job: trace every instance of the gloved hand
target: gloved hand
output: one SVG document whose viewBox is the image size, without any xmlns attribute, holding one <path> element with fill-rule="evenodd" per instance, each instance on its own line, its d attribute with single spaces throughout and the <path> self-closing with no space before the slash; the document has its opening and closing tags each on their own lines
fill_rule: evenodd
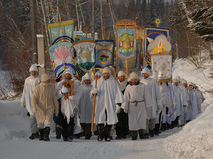
<svg viewBox="0 0 213 159">
<path fill-rule="evenodd" d="M 119 113 L 121 112 L 121 108 L 117 103 L 116 106 L 116 113 L 120 114 Z"/>
<path fill-rule="evenodd" d="M 77 107 L 75 107 L 73 111 L 75 115 L 79 110 Z"/>
<path fill-rule="evenodd" d="M 67 88 L 63 86 L 61 90 L 61 91 L 63 94 L 68 92 L 68 89 Z"/>
<path fill-rule="evenodd" d="M 25 107 L 24 103 L 21 103 L 21 106 L 24 110 Z"/>
<path fill-rule="evenodd" d="M 124 109 L 124 112 L 127 113 L 128 113 L 128 109 Z"/>
<path fill-rule="evenodd" d="M 69 96 L 69 98 L 72 102 L 73 101 L 75 100 L 74 96 Z"/>
<path fill-rule="evenodd" d="M 97 88 L 94 88 L 92 92 L 92 94 L 97 94 L 98 92 Z"/>
<path fill-rule="evenodd" d="M 173 108 L 175 109 L 176 108 L 176 104 L 173 104 Z"/>
</svg>

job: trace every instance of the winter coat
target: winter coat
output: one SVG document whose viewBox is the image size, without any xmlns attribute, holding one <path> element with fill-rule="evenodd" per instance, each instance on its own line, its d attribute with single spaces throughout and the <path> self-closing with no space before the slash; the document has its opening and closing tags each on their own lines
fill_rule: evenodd
<svg viewBox="0 0 213 159">
<path fill-rule="evenodd" d="M 96 124 L 103 123 L 106 121 L 106 115 L 105 110 L 107 113 L 107 124 L 112 125 L 118 122 L 116 111 L 116 103 L 123 103 L 124 101 L 123 95 L 122 92 L 121 92 L 117 82 L 112 75 L 108 78 L 110 79 L 105 80 L 102 76 L 101 78 L 97 80 L 97 90 L 98 92 L 96 97 L 95 114 L 95 122 Z M 93 100 L 93 96 L 92 92 L 95 87 L 93 84 L 93 88 L 91 90 L 90 94 L 91 100 Z"/>
<path fill-rule="evenodd" d="M 31 104 L 31 99 L 35 86 L 39 84 L 41 80 L 40 81 L 40 76 L 28 76 L 30 77 L 26 78 L 24 85 L 23 92 L 21 100 L 21 102 L 24 106 L 25 105 L 26 108 L 29 113 L 34 116 L 34 115 Z"/>
<path fill-rule="evenodd" d="M 54 112 L 57 117 L 59 109 L 59 107 L 58 109 L 59 104 L 56 97 L 56 92 L 53 85 L 51 84 L 42 83 L 38 85 L 34 89 L 31 101 L 32 105 L 33 111 L 36 115 L 37 122 L 40 123 L 44 123 L 45 120 L 50 121 L 52 121 L 53 116 Z"/>
</svg>

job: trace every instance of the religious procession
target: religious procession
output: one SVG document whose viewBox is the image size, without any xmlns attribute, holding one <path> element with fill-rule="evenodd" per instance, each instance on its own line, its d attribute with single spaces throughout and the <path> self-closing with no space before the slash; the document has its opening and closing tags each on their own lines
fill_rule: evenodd
<svg viewBox="0 0 213 159">
<path fill-rule="evenodd" d="M 26 108 L 30 115 L 30 126 L 31 134 L 30 139 L 37 139 L 46 141 L 50 141 L 50 136 L 51 124 L 54 124 L 56 132 L 56 139 L 63 139 L 63 141 L 71 141 L 83 137 L 89 141 L 93 135 L 97 135 L 97 140 L 109 142 L 113 139 L 120 140 L 130 138 L 133 140 L 144 139 L 160 135 L 161 131 L 182 126 L 194 119 L 201 111 L 201 104 L 205 100 L 197 86 L 192 83 L 178 76 L 172 75 L 172 63 L 173 61 L 172 48 L 170 41 L 169 29 L 159 27 L 159 19 L 156 20 L 157 27 L 146 27 L 138 25 L 137 20 L 124 19 L 116 22 L 116 40 L 105 39 L 101 40 L 94 40 L 90 35 L 86 26 L 83 32 L 74 31 L 74 20 L 52 24 L 48 24 L 51 44 L 49 52 L 53 66 L 56 84 L 51 84 L 51 75 L 44 73 L 39 76 L 40 69 L 43 69 L 34 64 L 29 69 L 30 75 L 25 81 L 21 102 L 21 107 Z M 117 135 L 113 138 L 113 134 Z"/>
</svg>

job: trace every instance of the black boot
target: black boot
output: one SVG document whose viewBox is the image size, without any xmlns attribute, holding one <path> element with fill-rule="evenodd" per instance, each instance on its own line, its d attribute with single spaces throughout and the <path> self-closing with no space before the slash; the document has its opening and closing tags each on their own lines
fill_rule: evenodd
<svg viewBox="0 0 213 159">
<path fill-rule="evenodd" d="M 150 137 L 154 137 L 154 130 L 149 129 L 149 131 Z"/>
<path fill-rule="evenodd" d="M 99 124 L 98 127 L 98 135 L 97 139 L 98 141 L 102 141 L 105 135 L 104 124 Z"/>
<path fill-rule="evenodd" d="M 138 131 L 131 131 L 132 140 L 137 140 L 138 133 L 136 132 Z"/>
<path fill-rule="evenodd" d="M 160 124 L 155 124 L 154 133 L 157 137 L 159 134 L 159 130 Z"/>
<path fill-rule="evenodd" d="M 50 127 L 45 127 L 44 130 L 44 141 L 50 141 L 49 136 L 50 131 Z"/>
<path fill-rule="evenodd" d="M 105 130 L 105 141 L 111 141 L 110 133 L 111 131 L 112 125 L 106 125 Z"/>
<path fill-rule="evenodd" d="M 39 133 L 37 131 L 36 133 L 32 133 L 32 134 L 29 138 L 32 140 L 38 138 L 39 138 Z"/>
<path fill-rule="evenodd" d="M 39 139 L 40 140 L 44 140 L 44 129 L 39 129 L 40 134 Z"/>
</svg>

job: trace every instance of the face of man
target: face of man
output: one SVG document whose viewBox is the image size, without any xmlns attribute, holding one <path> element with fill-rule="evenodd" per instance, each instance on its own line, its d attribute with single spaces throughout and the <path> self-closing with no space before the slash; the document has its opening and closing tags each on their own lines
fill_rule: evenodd
<svg viewBox="0 0 213 159">
<path fill-rule="evenodd" d="M 36 76 L 37 74 L 37 72 L 36 71 L 32 71 L 30 72 L 32 76 Z"/>
<path fill-rule="evenodd" d="M 87 79 L 88 80 L 84 80 L 84 82 L 86 85 L 90 85 L 91 84 L 91 80 Z"/>
<path fill-rule="evenodd" d="M 142 74 L 142 75 L 144 79 L 147 79 L 149 76 L 149 74 L 145 73 Z"/>
<path fill-rule="evenodd" d="M 191 85 L 188 86 L 192 91 L 193 87 L 192 85 Z"/>
<path fill-rule="evenodd" d="M 105 80 L 109 79 L 110 75 L 109 73 L 103 73 L 103 76 Z"/>
<path fill-rule="evenodd" d="M 131 83 L 132 85 L 136 85 L 138 83 L 138 79 L 131 79 Z"/>
<path fill-rule="evenodd" d="M 178 83 L 176 82 L 172 82 L 177 86 L 178 86 Z"/>
<path fill-rule="evenodd" d="M 121 76 L 119 77 L 118 78 L 120 82 L 126 81 L 125 80 L 125 76 Z"/>
<path fill-rule="evenodd" d="M 187 87 L 187 84 L 185 83 L 183 83 L 184 87 Z"/>
<path fill-rule="evenodd" d="M 67 80 L 71 80 L 72 77 L 71 74 L 67 73 L 66 72 L 65 77 Z"/>
</svg>

